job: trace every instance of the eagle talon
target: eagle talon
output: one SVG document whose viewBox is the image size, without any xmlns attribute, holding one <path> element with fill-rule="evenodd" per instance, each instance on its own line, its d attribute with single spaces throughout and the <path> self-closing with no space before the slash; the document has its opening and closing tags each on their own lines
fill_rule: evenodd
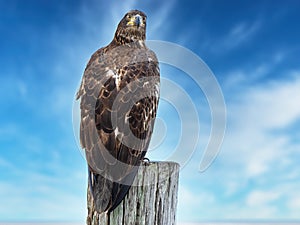
<svg viewBox="0 0 300 225">
<path fill-rule="evenodd" d="M 151 162 L 149 158 L 145 157 L 142 159 L 142 162 L 147 165 L 151 164 Z"/>
</svg>

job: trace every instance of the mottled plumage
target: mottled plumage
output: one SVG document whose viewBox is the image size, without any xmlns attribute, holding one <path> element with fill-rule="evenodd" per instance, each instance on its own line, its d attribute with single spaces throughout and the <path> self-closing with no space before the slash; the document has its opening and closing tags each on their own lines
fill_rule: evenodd
<svg viewBox="0 0 300 225">
<path fill-rule="evenodd" d="M 100 49 L 93 54 L 85 70 L 80 88 L 76 96 L 82 100 L 80 104 L 81 110 L 80 139 L 82 147 L 85 151 L 89 169 L 89 178 L 92 194 L 97 212 L 111 211 L 120 203 L 127 193 L 137 172 L 138 167 L 143 159 L 148 148 L 154 124 L 159 98 L 159 68 L 157 59 L 154 53 L 145 46 L 146 16 L 143 12 L 133 10 L 126 14 L 119 24 L 113 40 L 109 45 Z"/>
</svg>

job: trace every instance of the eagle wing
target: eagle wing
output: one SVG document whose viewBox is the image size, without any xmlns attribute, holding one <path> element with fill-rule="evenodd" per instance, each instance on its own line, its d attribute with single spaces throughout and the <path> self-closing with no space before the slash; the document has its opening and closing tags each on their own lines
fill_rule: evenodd
<svg viewBox="0 0 300 225">
<path fill-rule="evenodd" d="M 159 97 L 159 69 L 157 59 L 154 53 L 146 48 L 135 50 L 129 48 L 117 49 L 112 49 L 108 46 L 97 51 L 91 58 L 86 68 L 80 88 L 78 92 L 77 98 L 81 98 L 81 113 L 80 136 L 81 145 L 85 150 L 87 160 L 89 167 L 89 178 L 91 190 L 97 211 L 101 212 L 106 211 L 111 211 L 120 203 L 127 193 L 132 183 L 137 172 L 138 167 L 146 152 L 150 141 L 157 109 Z"/>
</svg>

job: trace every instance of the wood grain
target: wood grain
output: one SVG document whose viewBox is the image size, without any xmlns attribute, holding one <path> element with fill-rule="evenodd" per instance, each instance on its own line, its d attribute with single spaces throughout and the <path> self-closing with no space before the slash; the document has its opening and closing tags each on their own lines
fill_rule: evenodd
<svg viewBox="0 0 300 225">
<path fill-rule="evenodd" d="M 93 201 L 88 190 L 87 202 L 88 212 L 87 221 L 87 225 L 176 225 L 176 219 L 177 195 L 178 190 L 179 168 L 179 164 L 172 162 L 152 162 L 150 163 L 144 163 L 140 168 L 133 184 L 125 198 L 117 208 L 109 215 L 105 213 L 100 214 L 95 211 Z"/>
</svg>

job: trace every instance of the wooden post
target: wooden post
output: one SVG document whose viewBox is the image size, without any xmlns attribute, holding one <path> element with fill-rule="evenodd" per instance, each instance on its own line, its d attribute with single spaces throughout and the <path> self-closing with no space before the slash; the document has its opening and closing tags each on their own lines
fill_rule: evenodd
<svg viewBox="0 0 300 225">
<path fill-rule="evenodd" d="M 176 219 L 177 195 L 178 190 L 179 164 L 172 162 L 152 162 L 140 168 L 134 182 L 134 185 L 130 189 L 128 194 L 118 207 L 110 214 L 110 219 L 106 213 L 99 214 L 95 211 L 93 201 L 88 190 L 87 206 L 88 208 L 87 225 L 107 225 L 109 220 L 109 225 L 176 225 Z"/>
</svg>

